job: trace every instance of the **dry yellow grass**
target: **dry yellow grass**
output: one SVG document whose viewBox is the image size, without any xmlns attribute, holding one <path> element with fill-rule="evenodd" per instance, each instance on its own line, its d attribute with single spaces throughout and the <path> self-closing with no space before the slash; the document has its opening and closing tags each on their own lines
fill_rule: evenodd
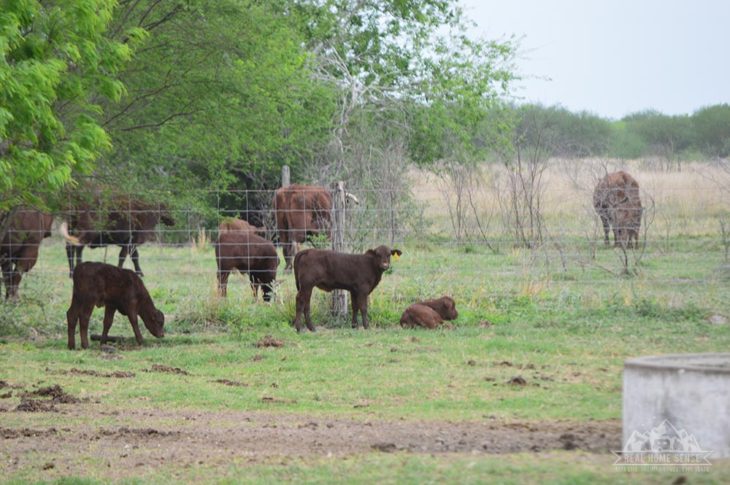
<svg viewBox="0 0 730 485">
<path fill-rule="evenodd" d="M 552 159 L 543 175 L 542 212 L 548 232 L 555 235 L 579 235 L 597 234 L 599 221 L 592 206 L 592 193 L 597 182 L 607 171 L 626 170 L 640 183 L 643 206 L 654 215 L 650 230 L 654 237 L 691 236 L 717 234 L 719 230 L 719 218 L 730 218 L 730 174 L 710 162 L 694 162 L 682 164 L 682 171 L 666 171 L 647 168 L 649 164 L 640 160 L 626 161 L 590 159 L 569 160 Z M 504 166 L 484 164 L 470 175 L 468 184 L 461 184 L 471 190 L 473 207 L 469 206 L 468 192 L 464 193 L 463 203 L 467 206 L 468 224 L 474 224 L 474 208 L 482 221 L 486 222 L 493 231 L 504 231 L 503 217 L 505 210 L 507 173 Z M 433 223 L 432 230 L 439 233 L 452 231 L 450 212 L 454 212 L 457 201 L 457 192 L 453 179 L 443 172 L 436 173 L 413 169 L 409 173 L 414 197 L 424 211 L 424 215 Z"/>
</svg>

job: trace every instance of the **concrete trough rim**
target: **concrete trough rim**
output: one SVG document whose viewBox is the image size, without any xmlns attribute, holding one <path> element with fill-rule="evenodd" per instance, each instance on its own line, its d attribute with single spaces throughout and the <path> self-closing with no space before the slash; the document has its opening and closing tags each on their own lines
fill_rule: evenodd
<svg viewBox="0 0 730 485">
<path fill-rule="evenodd" d="M 730 365 L 726 367 L 720 367 L 708 365 L 698 365 L 695 363 L 688 363 L 685 361 L 695 359 L 700 360 L 717 358 L 724 359 L 730 363 L 730 353 L 695 353 L 693 354 L 668 354 L 639 357 L 628 359 L 624 362 L 624 368 L 650 369 L 660 371 L 692 371 L 706 373 L 715 373 L 725 375 L 730 375 Z"/>
</svg>

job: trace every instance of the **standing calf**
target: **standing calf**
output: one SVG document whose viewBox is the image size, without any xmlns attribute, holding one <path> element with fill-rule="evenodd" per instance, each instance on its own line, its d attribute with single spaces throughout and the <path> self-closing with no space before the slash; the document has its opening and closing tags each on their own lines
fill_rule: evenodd
<svg viewBox="0 0 730 485">
<path fill-rule="evenodd" d="M 134 271 L 118 268 L 104 263 L 86 262 L 78 265 L 73 272 L 73 295 L 71 305 L 67 313 L 68 335 L 68 349 L 75 350 L 75 332 L 77 320 L 80 324 L 81 348 L 88 349 L 88 329 L 90 317 L 95 307 L 105 306 L 101 344 L 105 343 L 116 311 L 128 317 L 134 331 L 137 344 L 142 345 L 143 339 L 138 324 L 138 314 L 142 319 L 145 326 L 156 338 L 164 337 L 164 314 L 156 308 L 140 277 Z"/>
<path fill-rule="evenodd" d="M 430 329 L 434 329 L 445 320 L 453 320 L 458 317 L 458 313 L 455 307 L 455 301 L 446 295 L 438 299 L 422 301 L 411 305 L 404 312 L 400 320 L 401 326 L 411 328 L 418 326 Z"/>
<path fill-rule="evenodd" d="M 294 324 L 298 332 L 301 331 L 301 317 L 303 312 L 307 328 L 311 331 L 316 330 L 311 322 L 310 303 L 313 288 L 317 287 L 327 292 L 337 289 L 347 290 L 351 293 L 352 311 L 352 327 L 357 328 L 357 311 L 359 310 L 362 316 L 363 327 L 367 329 L 369 325 L 367 315 L 368 296 L 379 283 L 383 274 L 390 266 L 391 255 L 401 255 L 402 251 L 383 246 L 374 249 L 370 249 L 363 254 L 346 254 L 327 250 L 309 249 L 298 253 L 294 260 L 295 281 L 298 292 L 296 298 L 296 313 Z"/>
<path fill-rule="evenodd" d="M 220 295 L 225 297 L 227 293 L 227 284 L 230 273 L 237 270 L 241 273 L 248 273 L 254 295 L 257 296 L 259 286 L 263 287 L 264 301 L 270 301 L 279 260 L 275 247 L 273 243 L 249 231 L 232 231 L 228 232 L 221 232 L 215 244 L 215 249 L 217 265 L 218 290 Z"/>
</svg>

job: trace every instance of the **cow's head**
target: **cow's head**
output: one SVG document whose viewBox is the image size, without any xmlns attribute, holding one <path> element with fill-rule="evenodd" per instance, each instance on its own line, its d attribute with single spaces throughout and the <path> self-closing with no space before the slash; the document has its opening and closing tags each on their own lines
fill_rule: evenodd
<svg viewBox="0 0 730 485">
<path fill-rule="evenodd" d="M 158 338 L 164 337 L 164 324 L 165 318 L 163 313 L 159 310 L 155 308 L 152 313 L 151 316 L 146 319 L 143 319 L 145 326 L 150 332 L 154 336 Z"/>
<path fill-rule="evenodd" d="M 383 245 L 373 249 L 369 249 L 365 254 L 373 258 L 378 268 L 383 271 L 389 269 L 390 265 L 391 256 L 395 255 L 399 256 L 403 253 L 398 249 L 391 249 L 388 247 Z"/>
<path fill-rule="evenodd" d="M 437 300 L 439 306 L 436 310 L 440 315 L 440 316 L 446 320 L 453 320 L 458 317 L 458 313 L 455 306 L 455 301 L 451 297 L 445 296 Z"/>
</svg>

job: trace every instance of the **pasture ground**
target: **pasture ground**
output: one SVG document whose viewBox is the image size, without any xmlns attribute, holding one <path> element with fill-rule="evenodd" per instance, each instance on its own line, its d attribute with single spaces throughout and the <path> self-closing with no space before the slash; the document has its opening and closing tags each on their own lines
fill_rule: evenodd
<svg viewBox="0 0 730 485">
<path fill-rule="evenodd" d="M 620 450 L 622 362 L 632 356 L 687 352 L 726 352 L 730 345 L 730 295 L 730 272 L 712 210 L 672 199 L 661 207 L 676 207 L 676 213 L 662 213 L 632 277 L 620 276 L 619 250 L 591 246 L 579 230 L 564 232 L 560 242 L 531 251 L 502 245 L 496 254 L 477 242 L 457 243 L 437 233 L 408 238 L 399 247 L 405 252 L 370 298 L 371 330 L 351 330 L 348 323 L 329 321 L 327 296 L 319 291 L 313 301 L 318 333 L 297 335 L 291 327 L 295 289 L 292 275 L 282 275 L 274 304 L 255 303 L 245 280 L 232 276 L 227 302 L 215 297 L 215 263 L 212 249 L 204 245 L 165 247 L 149 244 L 140 249 L 146 285 L 167 318 L 165 339 L 156 340 L 144 329 L 145 346 L 136 347 L 127 319 L 117 314 L 111 334 L 125 337 L 107 353 L 94 341 L 89 351 L 66 351 L 65 312 L 72 296 L 63 247 L 57 235 L 43 243 L 39 265 L 23 280 L 20 303 L 0 305 L 0 479 L 7 482 L 121 483 L 269 483 L 273 481 L 380 483 L 673 483 L 723 483 L 730 474 L 730 460 L 713 460 L 707 472 L 614 470 L 612 450 Z M 453 325 L 435 331 L 403 330 L 396 325 L 403 309 L 414 300 L 445 294 L 454 295 L 460 315 Z M 102 310 L 92 316 L 91 333 L 101 333 Z M 103 248 L 85 252 L 86 260 L 103 260 Z M 116 248 L 109 248 L 108 261 L 116 260 Z"/>
</svg>

